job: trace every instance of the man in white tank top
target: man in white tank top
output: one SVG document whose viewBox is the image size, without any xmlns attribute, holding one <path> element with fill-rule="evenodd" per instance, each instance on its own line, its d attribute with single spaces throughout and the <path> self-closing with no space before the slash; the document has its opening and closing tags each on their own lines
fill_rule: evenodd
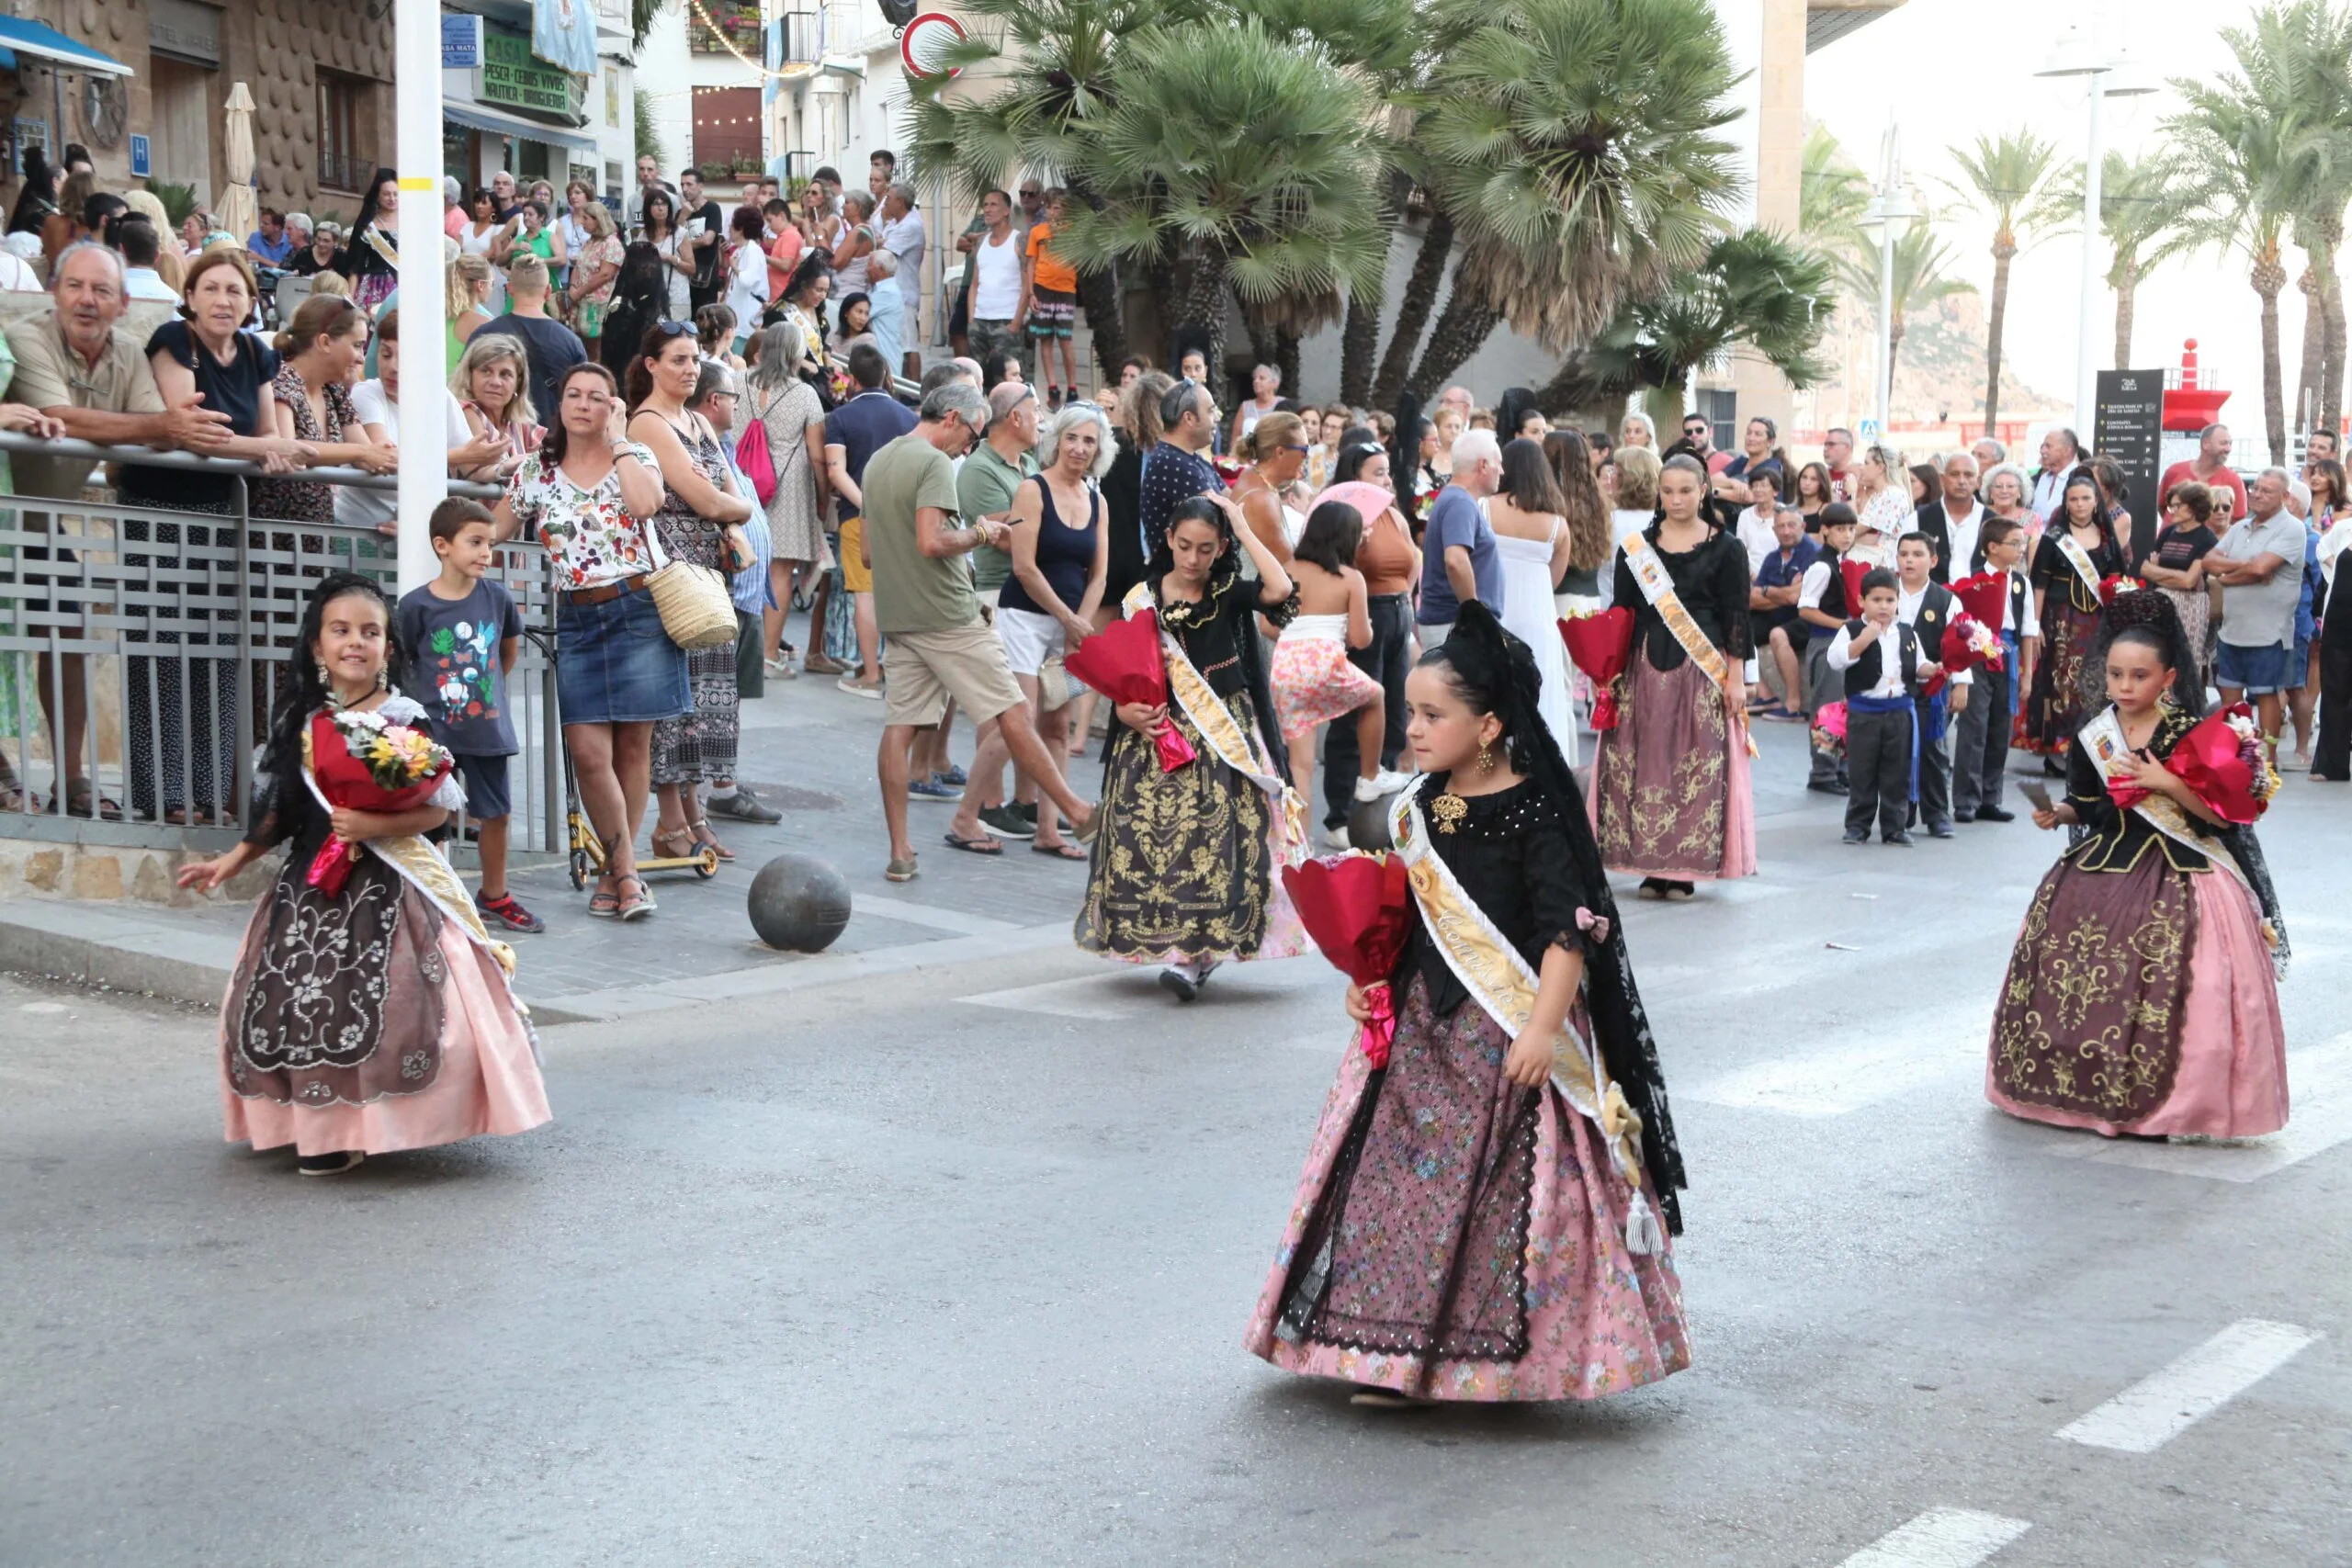
<svg viewBox="0 0 2352 1568">
<path fill-rule="evenodd" d="M 987 229 L 970 254 L 967 338 L 972 355 L 985 364 L 999 348 L 1012 351 L 1017 356 L 1023 347 L 1018 317 L 1021 295 L 1021 246 L 1019 233 L 1012 223 L 1012 201 L 1003 189 L 991 189 L 983 197 L 981 211 Z M 1023 361 L 1023 379 L 1027 379 L 1027 366 Z"/>
</svg>

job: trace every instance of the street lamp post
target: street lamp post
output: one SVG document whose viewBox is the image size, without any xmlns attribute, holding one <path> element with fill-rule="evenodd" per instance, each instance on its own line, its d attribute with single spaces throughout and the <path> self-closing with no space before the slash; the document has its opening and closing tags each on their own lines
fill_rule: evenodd
<svg viewBox="0 0 2352 1568">
<path fill-rule="evenodd" d="M 437 570 L 429 537 L 429 513 L 447 494 L 447 434 L 441 388 L 447 380 L 443 243 L 440 12 L 438 0 L 397 0 L 394 25 L 398 275 L 401 311 L 411 324 L 402 335 L 401 378 L 410 393 L 400 402 L 397 507 L 397 567 L 399 586 L 404 592 L 429 580 Z"/>
<path fill-rule="evenodd" d="M 2103 169 L 2102 107 L 2105 97 L 2140 96 L 2156 90 L 2134 67 L 2127 55 L 2104 51 L 2079 26 L 2070 26 L 2036 75 L 2044 78 L 2086 77 L 2088 96 L 2087 152 L 2085 174 L 2078 293 L 2077 378 L 2075 429 L 2086 446 L 2094 439 L 2100 280 L 2098 264 Z"/>
<path fill-rule="evenodd" d="M 1859 220 L 1859 227 L 1878 247 L 1880 262 L 1880 293 L 1874 367 L 1873 406 L 1881 440 L 1891 424 L 1894 365 L 1894 249 L 1898 239 L 1921 214 L 1902 186 L 1898 130 L 1891 124 L 1883 138 L 1882 186 Z"/>
</svg>

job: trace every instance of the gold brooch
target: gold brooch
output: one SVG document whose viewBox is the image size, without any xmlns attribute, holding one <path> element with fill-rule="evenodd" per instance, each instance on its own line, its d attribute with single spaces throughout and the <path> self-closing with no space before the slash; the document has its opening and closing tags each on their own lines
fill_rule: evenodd
<svg viewBox="0 0 2352 1568">
<path fill-rule="evenodd" d="M 1458 824 L 1467 816 L 1467 804 L 1462 797 L 1450 792 L 1438 795 L 1431 803 L 1430 811 L 1437 823 L 1439 831 L 1450 835 L 1456 831 Z"/>
</svg>

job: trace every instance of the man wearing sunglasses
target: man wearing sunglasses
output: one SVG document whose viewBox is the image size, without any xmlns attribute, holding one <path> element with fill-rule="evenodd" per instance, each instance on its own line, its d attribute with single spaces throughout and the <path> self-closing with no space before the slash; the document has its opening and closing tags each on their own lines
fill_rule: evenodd
<svg viewBox="0 0 2352 1568">
<path fill-rule="evenodd" d="M 919 873 L 908 822 L 910 748 L 919 731 L 940 724 L 950 700 L 973 720 L 983 742 L 998 732 L 1015 762 L 1087 840 L 1093 834 L 1094 807 L 1070 792 L 1035 727 L 998 637 L 982 616 L 965 557 L 985 544 L 1002 547 L 1010 534 L 1003 522 L 961 516 L 953 458 L 969 454 L 987 433 L 990 406 L 977 388 L 957 380 L 924 396 L 914 430 L 882 447 L 866 466 L 862 496 L 865 547 L 872 556 L 877 619 L 885 639 L 885 727 L 877 752 L 877 772 L 890 842 L 888 880 L 908 882 Z M 991 837 L 960 837 L 951 829 L 945 836 L 948 846 L 982 855 L 1002 854 L 1002 843 Z"/>
</svg>

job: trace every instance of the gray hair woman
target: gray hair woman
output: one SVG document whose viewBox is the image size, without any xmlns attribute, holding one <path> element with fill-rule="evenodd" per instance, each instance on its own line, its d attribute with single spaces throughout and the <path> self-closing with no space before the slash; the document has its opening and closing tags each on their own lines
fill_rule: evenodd
<svg viewBox="0 0 2352 1568">
<path fill-rule="evenodd" d="M 794 372 L 806 352 L 805 332 L 796 321 L 786 320 L 758 331 L 751 339 L 744 400 L 737 413 L 740 423 L 758 422 L 763 428 L 776 486 L 764 505 L 771 542 L 769 570 L 775 604 L 763 611 L 763 671 L 783 680 L 796 678 L 797 649 L 782 640 L 787 611 L 797 590 L 820 581 L 832 563 L 821 523 L 825 495 L 824 412 L 818 393 Z M 821 609 L 812 624 L 822 626 Z"/>
<path fill-rule="evenodd" d="M 995 625 L 1011 667 L 1057 771 L 1067 745 L 1067 709 L 1072 693 L 1060 666 L 1066 651 L 1091 635 L 1108 574 L 1109 527 L 1099 483 L 1115 455 L 1112 427 L 1100 407 L 1079 401 L 1051 415 L 1040 437 L 1041 468 L 1016 491 L 1008 518 L 1012 571 L 1000 590 Z M 1040 780 L 1040 806 L 1033 851 L 1070 861 L 1085 861 L 1087 853 L 1065 839 L 1046 781 Z M 985 743 L 975 763 L 975 775 L 986 778 L 989 762 L 1003 761 Z"/>
</svg>

